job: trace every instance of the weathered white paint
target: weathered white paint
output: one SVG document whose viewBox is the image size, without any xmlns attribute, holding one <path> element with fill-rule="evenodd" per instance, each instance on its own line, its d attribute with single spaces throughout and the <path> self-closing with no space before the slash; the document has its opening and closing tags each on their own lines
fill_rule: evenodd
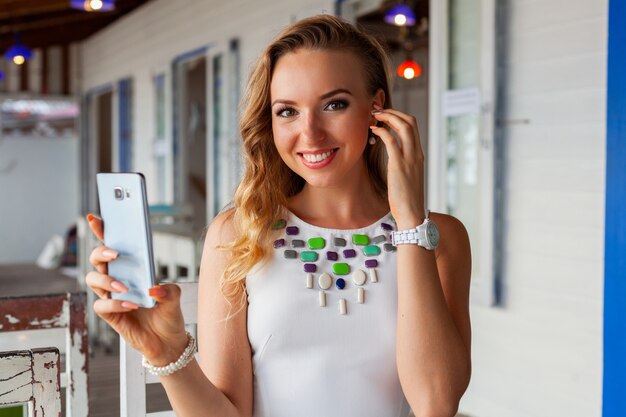
<svg viewBox="0 0 626 417">
<path fill-rule="evenodd" d="M 31 385 L 32 380 L 31 359 L 30 355 L 23 355 L 0 356 L 0 404 L 8 404 L 29 401 L 32 394 L 32 389 Z"/>
<path fill-rule="evenodd" d="M 64 300 L 61 310 L 58 315 L 52 318 L 48 319 L 41 319 L 35 318 L 30 321 L 30 325 L 36 326 L 40 326 L 46 328 L 63 327 L 67 327 L 69 324 L 69 317 L 70 307 L 69 300 Z"/>
<path fill-rule="evenodd" d="M 60 386 L 66 388 L 66 417 L 85 417 L 89 415 L 88 396 L 87 360 L 88 348 L 85 344 L 86 338 L 85 317 L 79 316 L 85 313 L 83 302 L 84 298 L 79 295 L 68 294 L 61 304 L 60 312 L 55 315 L 51 312 L 54 317 L 48 320 L 34 320 L 30 325 L 34 322 L 43 324 L 43 328 L 35 330 L 5 332 L 0 334 L 0 351 L 4 351 L 20 349 L 32 349 L 53 346 L 58 350 L 65 353 L 65 372 L 60 374 Z M 73 306 L 75 314 L 70 321 L 70 314 Z M 70 325 L 74 326 L 74 331 L 70 332 Z M 58 309 L 58 303 L 53 306 Z"/>
<path fill-rule="evenodd" d="M 57 350 L 45 352 L 33 352 L 33 362 L 32 366 L 33 378 L 33 384 L 32 388 L 33 392 L 35 417 L 43 417 L 47 415 L 53 417 L 60 417 L 61 413 L 61 407 L 59 377 L 60 368 L 59 354 Z"/>
<path fill-rule="evenodd" d="M 83 346 L 83 339 L 81 329 L 78 329 L 72 333 L 67 332 L 65 336 L 69 339 L 67 345 L 70 351 L 66 358 L 66 370 L 65 374 L 67 378 L 66 395 L 66 403 L 71 405 L 65 417 L 81 417 L 89 415 L 88 393 L 87 389 L 88 385 L 87 364 L 88 346 Z"/>
<path fill-rule="evenodd" d="M 52 347 L 42 351 L 32 351 L 0 352 L 0 405 L 28 403 L 29 415 L 36 417 L 52 416 L 57 417 L 61 415 L 60 387 L 59 382 L 59 352 Z"/>
<path fill-rule="evenodd" d="M 20 321 L 19 319 L 15 317 L 10 314 L 5 314 L 5 316 L 9 322 L 9 323 L 14 324 L 20 323 Z"/>
</svg>

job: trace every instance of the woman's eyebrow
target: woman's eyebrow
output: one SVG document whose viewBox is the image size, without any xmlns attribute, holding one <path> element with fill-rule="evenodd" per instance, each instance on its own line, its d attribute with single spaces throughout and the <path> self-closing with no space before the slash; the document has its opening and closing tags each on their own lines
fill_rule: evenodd
<svg viewBox="0 0 626 417">
<path fill-rule="evenodd" d="M 352 96 L 353 94 L 348 90 L 344 88 L 339 88 L 334 90 L 333 90 L 324 94 L 320 96 L 320 100 L 323 100 L 338 94 L 343 93 L 347 94 Z M 292 105 L 296 104 L 296 102 L 291 100 L 281 99 L 275 99 L 271 104 L 272 108 L 275 104 L 279 103 Z"/>
<path fill-rule="evenodd" d="M 320 99 L 325 99 L 341 93 L 345 93 L 351 95 L 353 95 L 350 91 L 344 88 L 339 88 L 334 90 L 333 90 L 320 96 Z"/>
</svg>

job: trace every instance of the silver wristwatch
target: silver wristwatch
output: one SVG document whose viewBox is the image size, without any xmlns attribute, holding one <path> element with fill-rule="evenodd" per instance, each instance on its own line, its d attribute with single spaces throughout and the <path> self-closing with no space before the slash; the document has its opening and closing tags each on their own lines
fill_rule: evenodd
<svg viewBox="0 0 626 417">
<path fill-rule="evenodd" d="M 433 250 L 438 246 L 440 238 L 438 228 L 434 222 L 429 217 L 430 211 L 426 210 L 426 218 L 422 224 L 413 229 L 391 232 L 392 245 L 396 246 L 400 244 L 415 244 L 423 247 L 429 250 Z"/>
</svg>

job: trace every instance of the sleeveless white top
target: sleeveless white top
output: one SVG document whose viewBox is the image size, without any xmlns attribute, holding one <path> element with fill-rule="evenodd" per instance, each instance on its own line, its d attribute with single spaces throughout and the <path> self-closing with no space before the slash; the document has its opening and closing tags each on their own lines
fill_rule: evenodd
<svg viewBox="0 0 626 417">
<path fill-rule="evenodd" d="M 336 230 L 312 226 L 289 212 L 286 223 L 267 262 L 257 265 L 248 275 L 246 282 L 248 300 L 247 327 L 253 355 L 254 389 L 254 417 L 406 417 L 410 410 L 401 388 L 396 367 L 396 326 L 397 304 L 396 254 L 388 243 L 390 230 L 396 226 L 389 214 L 368 227 L 352 230 Z M 359 303 L 359 289 L 362 289 L 363 302 Z M 317 260 L 302 261 L 308 257 L 314 258 L 317 253 Z M 367 236 L 368 244 L 364 244 L 362 235 Z M 351 269 L 346 275 L 341 268 Z M 342 279 L 345 286 L 340 289 Z"/>
</svg>

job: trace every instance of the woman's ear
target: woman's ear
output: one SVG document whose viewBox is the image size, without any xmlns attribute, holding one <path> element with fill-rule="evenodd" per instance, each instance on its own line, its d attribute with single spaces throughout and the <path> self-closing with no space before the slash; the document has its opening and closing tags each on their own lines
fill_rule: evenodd
<svg viewBox="0 0 626 417">
<path fill-rule="evenodd" d="M 376 92 L 373 98 L 373 105 L 378 105 L 380 108 L 384 108 L 385 100 L 385 94 L 382 88 L 379 88 Z"/>
<path fill-rule="evenodd" d="M 384 108 L 385 98 L 385 94 L 382 88 L 379 88 L 376 92 L 372 100 L 372 110 L 376 110 L 379 109 Z M 370 123 L 372 125 L 377 125 L 380 123 L 372 116 Z"/>
</svg>

